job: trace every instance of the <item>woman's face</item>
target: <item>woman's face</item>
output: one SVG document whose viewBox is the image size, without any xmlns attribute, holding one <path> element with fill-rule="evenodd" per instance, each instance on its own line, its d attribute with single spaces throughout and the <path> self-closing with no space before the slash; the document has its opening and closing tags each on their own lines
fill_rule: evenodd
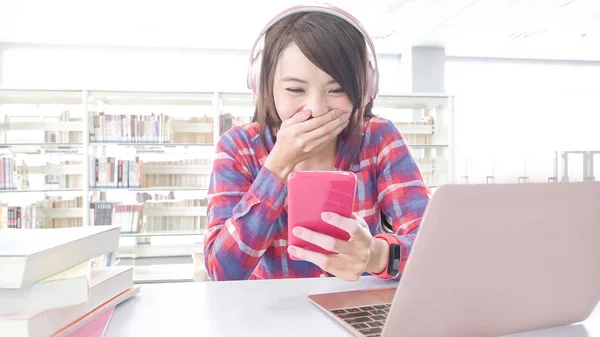
<svg viewBox="0 0 600 337">
<path fill-rule="evenodd" d="M 312 117 L 317 117 L 335 109 L 351 112 L 353 106 L 348 96 L 343 89 L 331 76 L 324 72 L 315 65 L 304 55 L 296 44 L 291 44 L 283 50 L 279 58 L 274 75 L 273 90 L 274 100 L 279 116 L 283 122 L 299 112 L 309 108 L 312 112 Z"/>
</svg>

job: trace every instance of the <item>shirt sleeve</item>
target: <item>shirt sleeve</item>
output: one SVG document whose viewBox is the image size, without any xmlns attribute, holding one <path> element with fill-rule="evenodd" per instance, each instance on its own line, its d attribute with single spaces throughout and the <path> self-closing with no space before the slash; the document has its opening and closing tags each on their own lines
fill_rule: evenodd
<svg viewBox="0 0 600 337">
<path fill-rule="evenodd" d="M 286 186 L 271 172 L 263 167 L 254 179 L 248 167 L 244 164 L 243 155 L 250 152 L 235 137 L 235 133 L 227 133 L 218 142 L 209 186 L 207 211 L 208 223 L 204 238 L 204 249 L 206 270 L 212 280 L 239 280 L 246 279 L 250 276 L 266 250 L 273 242 L 276 232 L 275 222 L 284 208 L 287 191 Z"/>
<path fill-rule="evenodd" d="M 410 151 L 398 129 L 391 121 L 387 121 L 380 125 L 381 131 L 377 133 L 381 140 L 379 147 L 377 161 L 377 180 L 378 202 L 382 211 L 392 226 L 394 233 L 382 234 L 393 241 L 397 241 L 401 248 L 401 257 L 399 269 L 400 274 L 396 279 L 400 278 L 407 261 L 430 196 L 429 191 L 423 180 L 421 173 Z"/>
</svg>

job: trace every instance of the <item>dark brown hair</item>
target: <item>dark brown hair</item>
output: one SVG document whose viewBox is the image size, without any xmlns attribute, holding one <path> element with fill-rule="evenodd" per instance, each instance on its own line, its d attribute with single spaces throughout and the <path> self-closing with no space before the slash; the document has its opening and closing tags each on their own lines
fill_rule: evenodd
<svg viewBox="0 0 600 337">
<path fill-rule="evenodd" d="M 361 129 L 364 116 L 372 116 L 371 110 L 372 102 L 365 104 L 365 97 L 368 89 L 367 82 L 367 56 L 365 39 L 359 30 L 343 19 L 330 14 L 318 12 L 306 12 L 289 15 L 278 22 L 268 29 L 265 35 L 259 82 L 259 88 L 254 119 L 260 126 L 260 139 L 266 147 L 266 131 L 268 127 L 272 130 L 279 128 L 282 122 L 276 110 L 273 94 L 274 75 L 279 57 L 285 48 L 294 42 L 306 57 L 314 64 L 334 79 L 344 90 L 353 104 L 353 109 L 350 123 L 337 139 L 353 143 L 354 155 L 358 153 L 361 140 Z"/>
</svg>

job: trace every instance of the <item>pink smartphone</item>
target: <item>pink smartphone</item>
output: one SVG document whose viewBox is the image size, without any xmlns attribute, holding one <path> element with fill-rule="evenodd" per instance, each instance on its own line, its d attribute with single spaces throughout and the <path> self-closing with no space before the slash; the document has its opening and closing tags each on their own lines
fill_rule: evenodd
<svg viewBox="0 0 600 337">
<path fill-rule="evenodd" d="M 333 212 L 346 217 L 352 217 L 357 181 L 357 177 L 353 172 L 339 171 L 300 171 L 291 173 L 288 178 L 288 244 L 300 247 L 324 254 L 332 254 L 334 253 L 300 239 L 292 234 L 293 227 L 299 226 L 343 240 L 349 240 L 349 235 L 346 231 L 322 221 L 321 212 Z"/>
</svg>

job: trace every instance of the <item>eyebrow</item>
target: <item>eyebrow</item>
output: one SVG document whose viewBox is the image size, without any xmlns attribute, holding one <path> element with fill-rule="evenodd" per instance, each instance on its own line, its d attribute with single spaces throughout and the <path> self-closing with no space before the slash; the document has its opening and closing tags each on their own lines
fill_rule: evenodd
<svg viewBox="0 0 600 337">
<path fill-rule="evenodd" d="M 308 84 L 309 83 L 305 80 L 299 78 L 287 76 L 285 77 L 283 77 L 282 80 L 284 82 L 296 82 L 306 84 Z M 333 79 L 332 79 L 326 84 L 333 84 L 338 83 Z"/>
<path fill-rule="evenodd" d="M 305 84 L 309 83 L 305 80 L 293 77 L 285 76 L 287 77 L 283 77 L 282 80 L 284 82 L 297 82 Z"/>
</svg>

